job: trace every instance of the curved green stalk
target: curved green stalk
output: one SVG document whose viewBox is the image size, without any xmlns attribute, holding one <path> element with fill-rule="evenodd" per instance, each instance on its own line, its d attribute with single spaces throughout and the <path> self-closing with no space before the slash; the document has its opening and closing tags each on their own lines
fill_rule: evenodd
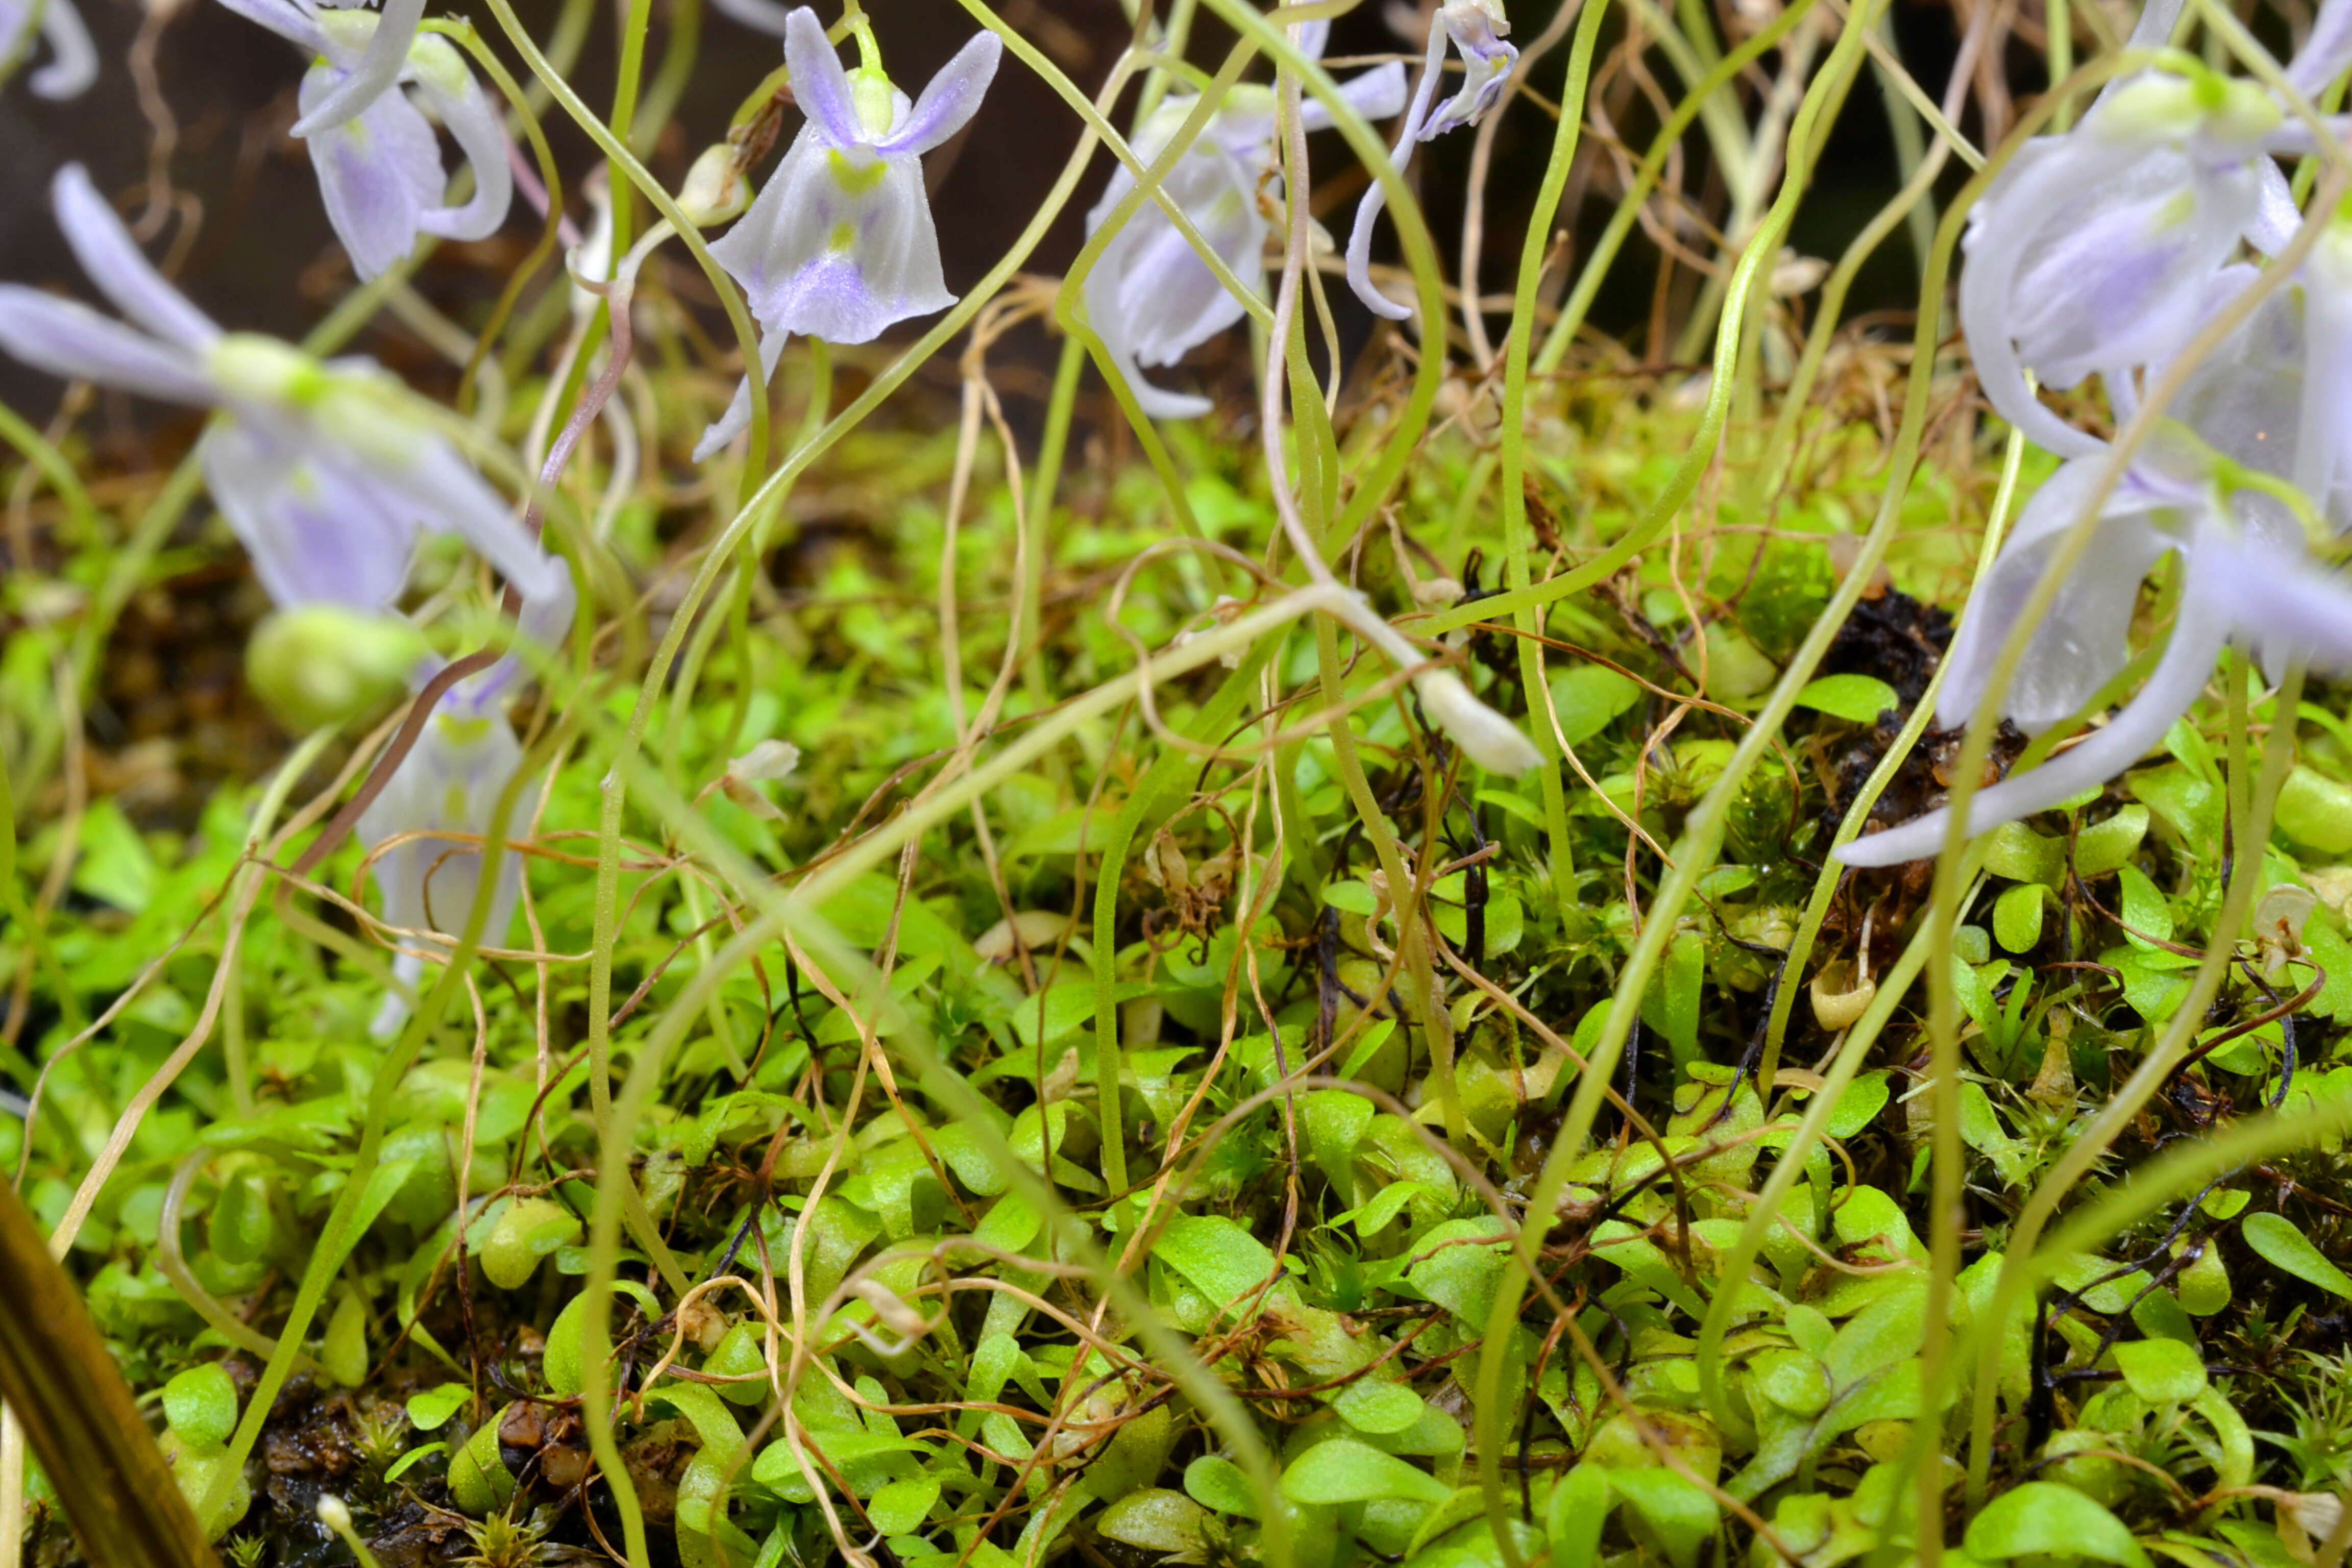
<svg viewBox="0 0 2352 1568">
<path fill-rule="evenodd" d="M 1526 228 L 1505 355 L 1505 377 L 1499 433 L 1499 482 L 1506 554 L 1506 582 L 1510 588 L 1524 590 L 1531 585 L 1530 538 L 1526 499 L 1525 407 L 1537 294 L 1559 205 L 1578 146 L 1593 54 L 1608 0 L 1583 0 L 1562 91 L 1563 112 L 1558 121 L 1551 154 Z M 1554 898 L 1563 910 L 1574 907 L 1573 850 L 1569 832 L 1559 730 L 1550 722 L 1532 722 L 1539 703 L 1549 714 L 1550 701 L 1539 635 L 1545 617 L 1531 605 L 1514 612 L 1521 679 L 1536 745 L 1548 760 L 1541 775 L 1545 827 L 1550 845 L 1549 871 Z M 1503 1529 L 1498 1516 L 1494 1526 L 1499 1538 Z"/>
</svg>

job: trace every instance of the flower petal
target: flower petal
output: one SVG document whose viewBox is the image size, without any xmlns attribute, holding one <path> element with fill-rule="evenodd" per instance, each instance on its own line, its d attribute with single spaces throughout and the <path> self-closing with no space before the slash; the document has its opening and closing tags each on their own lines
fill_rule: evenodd
<svg viewBox="0 0 2352 1568">
<path fill-rule="evenodd" d="M 2197 544 L 2200 569 L 2191 574 L 2165 652 L 2142 690 L 2099 731 L 2034 769 L 1979 792 L 1971 801 L 1967 831 L 1970 837 L 2047 808 L 2120 774 L 2153 747 L 2200 696 L 2229 632 L 2226 617 L 2201 571 L 2209 523 Z M 1838 860 L 1856 867 L 1885 867 L 1937 855 L 1942 847 L 1950 815 L 1948 807 L 1885 832 L 1853 841 L 1836 853 Z"/>
<path fill-rule="evenodd" d="M 2150 501 L 2126 489 L 2110 500 L 2088 547 L 2027 644 L 2003 700 L 2004 710 L 2027 734 L 2037 733 L 2074 713 L 2129 661 L 2128 636 L 2142 579 L 2175 542 L 2152 524 Z M 2095 485 L 2104 459 L 2080 458 L 2062 467 L 2032 498 L 1993 565 L 1974 591 L 1948 658 L 1948 670 L 1938 703 L 1938 721 L 1948 728 L 1963 724 L 1974 714 L 2004 645 Z"/>
<path fill-rule="evenodd" d="M 355 825 L 359 838 L 371 849 L 403 833 L 436 835 L 395 846 L 377 858 L 373 867 L 387 924 L 459 935 L 469 917 L 479 882 L 480 852 L 447 836 L 480 837 L 488 827 L 499 798 L 522 761 L 522 752 L 504 717 L 495 712 L 476 716 L 446 697 L 390 781 Z M 510 849 L 501 855 L 482 937 L 485 945 L 501 945 L 512 917 L 520 879 L 520 858 Z"/>
<path fill-rule="evenodd" d="M 740 379 L 733 397 L 720 418 L 707 428 L 692 453 L 694 462 L 706 461 L 750 426 L 751 416 L 752 383 L 748 375 Z M 763 333 L 758 349 L 761 364 L 760 385 L 763 390 L 772 377 L 782 352 L 791 334 L 782 332 Z"/>
<path fill-rule="evenodd" d="M 2286 80 L 2305 98 L 2315 100 L 2352 62 L 2352 4 L 2345 0 L 2321 0 L 2310 32 L 2285 70 Z"/>
<path fill-rule="evenodd" d="M 888 138 L 873 144 L 881 153 L 919 155 L 941 144 L 961 129 L 977 111 L 1001 61 L 1002 44 L 995 33 L 984 31 L 976 35 L 931 78 L 909 112 L 902 116 Z"/>
<path fill-rule="evenodd" d="M 438 143 L 430 124 L 401 91 L 394 90 L 373 100 L 351 121 L 330 126 L 307 140 L 329 218 L 362 279 L 376 278 L 408 256 L 415 247 L 423 213 L 439 199 L 445 181 Z M 323 63 L 305 74 L 300 100 L 307 105 L 331 97 L 342 72 Z"/>
<path fill-rule="evenodd" d="M 1346 279 L 1353 294 L 1374 314 L 1395 321 L 1411 318 L 1413 306 L 1387 298 L 1371 282 L 1369 270 L 1372 232 L 1379 215 L 1385 210 L 1387 193 L 1384 184 L 1375 175 L 1360 201 L 1346 250 Z M 1390 156 L 1392 166 L 1402 170 L 1409 159 L 1411 147 L 1419 140 L 1442 69 L 1445 39 L 1444 30 L 1432 25 L 1424 64 Z M 1398 85 L 1402 84 L 1402 64 L 1392 62 Z M 1360 83 L 1375 73 L 1354 79 Z"/>
<path fill-rule="evenodd" d="M 1408 83 L 1403 63 L 1392 59 L 1337 84 L 1342 99 L 1366 121 L 1376 121 L 1392 118 L 1406 106 Z M 1307 98 L 1301 105 L 1301 123 L 1309 132 L 1330 128 L 1335 122 L 1328 109 L 1318 99 Z"/>
<path fill-rule="evenodd" d="M 220 330 L 149 263 L 109 203 L 99 194 L 81 164 L 68 163 L 58 170 L 52 183 L 52 197 L 59 225 L 85 271 L 128 319 L 162 339 L 193 348 L 205 347 L 221 336 Z"/>
<path fill-rule="evenodd" d="M 2320 571 L 2304 551 L 2249 534 L 2233 538 L 2217 529 L 2210 543 L 2200 543 L 2196 567 L 2200 577 L 2210 576 L 2210 590 L 2241 638 L 2275 664 L 2299 658 L 2329 674 L 2352 669 L 2352 583 Z"/>
<path fill-rule="evenodd" d="M 713 255 L 741 285 L 765 329 L 849 344 L 871 341 L 896 321 L 946 308 L 956 300 L 944 287 L 938 242 L 917 159 L 908 154 L 881 156 L 862 146 L 833 147 L 818 133 L 804 132 L 741 221 L 711 247 Z"/>
<path fill-rule="evenodd" d="M 0 283 L 0 348 L 25 363 L 68 380 L 87 380 L 159 399 L 205 405 L 216 401 L 213 385 L 184 351 L 144 335 L 79 303 L 15 284 Z"/>
<path fill-rule="evenodd" d="M 1519 55 L 1516 47 L 1500 37 L 1494 15 L 1474 0 L 1452 0 L 1439 11 L 1439 18 L 1465 64 L 1465 84 L 1419 129 L 1416 139 L 1426 142 L 1460 126 L 1474 124 L 1498 102 Z"/>
<path fill-rule="evenodd" d="M 1979 383 L 1997 412 L 2036 443 L 2063 458 L 2087 456 L 2104 449 L 2097 438 L 2065 424 L 2040 402 L 2026 382 L 2019 348 L 2020 276 L 2031 247 L 2048 225 L 2063 222 L 2082 204 L 2084 189 L 2096 187 L 2103 170 L 2090 166 L 2099 148 L 2072 136 L 2032 143 L 1999 179 L 1970 215 L 1969 259 L 1959 284 L 1959 316 Z M 2103 353 L 2105 363 L 2116 363 L 2116 354 Z"/>
<path fill-rule="evenodd" d="M 217 426 L 205 436 L 200 453 L 212 497 L 251 558 L 257 576 L 274 602 L 282 606 L 327 602 L 372 612 L 392 608 L 404 587 L 419 530 L 415 510 L 391 497 L 367 474 L 295 427 L 239 419 Z"/>
<path fill-rule="evenodd" d="M 851 146 L 863 140 L 863 128 L 856 110 L 847 76 L 814 11 L 804 5 L 795 8 L 785 20 L 785 48 L 789 79 L 797 103 L 808 119 L 836 147 Z"/>
<path fill-rule="evenodd" d="M 218 0 L 225 7 L 289 40 L 313 55 L 323 53 L 328 42 L 310 8 L 293 0 Z"/>
<path fill-rule="evenodd" d="M 486 238 L 504 225 L 512 203 L 514 182 L 509 158 L 510 144 L 501 116 L 453 47 L 436 35 L 421 35 L 411 57 L 446 52 L 448 58 L 416 72 L 416 86 L 464 153 L 475 174 L 476 189 L 463 206 L 431 205 L 418 216 L 418 226 L 425 232 L 464 242 Z"/>
<path fill-rule="evenodd" d="M 54 100 L 78 97 L 96 81 L 99 72 L 99 58 L 88 30 L 71 0 L 43 0 L 41 29 L 54 55 L 50 62 L 29 75 L 28 85 L 37 95 Z"/>
<path fill-rule="evenodd" d="M 308 137 L 353 119 L 392 88 L 406 64 L 408 53 L 423 16 L 425 0 L 384 0 L 377 26 L 349 75 L 328 95 L 305 110 L 292 128 L 292 135 Z"/>
</svg>

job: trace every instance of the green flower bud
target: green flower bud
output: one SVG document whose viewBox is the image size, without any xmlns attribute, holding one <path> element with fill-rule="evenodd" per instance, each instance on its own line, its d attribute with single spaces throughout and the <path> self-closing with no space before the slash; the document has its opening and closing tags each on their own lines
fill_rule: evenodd
<svg viewBox="0 0 2352 1568">
<path fill-rule="evenodd" d="M 268 705 L 289 728 L 304 732 L 346 721 L 380 704 L 404 688 L 408 674 L 428 650 L 423 636 L 413 624 L 397 615 L 363 613 L 342 605 L 313 603 L 276 612 L 257 627 L 247 648 L 247 679 Z"/>
</svg>

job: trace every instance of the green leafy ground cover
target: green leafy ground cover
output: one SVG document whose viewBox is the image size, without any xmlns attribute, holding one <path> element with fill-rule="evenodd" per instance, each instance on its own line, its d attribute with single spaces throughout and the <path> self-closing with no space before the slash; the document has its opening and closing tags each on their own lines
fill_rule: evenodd
<svg viewBox="0 0 2352 1568">
<path fill-rule="evenodd" d="M 5 979 L 24 1120 L 0 1119 L 0 1152 L 68 1259 L 184 1487 L 236 1563 L 351 1559 L 315 1520 L 323 1494 L 383 1563 L 1454 1564 L 1906 1560 L 1920 1552 L 1920 1498 L 1946 1560 L 2281 1564 L 2338 1560 L 2351 1479 L 2352 734 L 2316 689 L 2290 707 L 2253 670 L 2227 665 L 2209 701 L 2109 790 L 2001 832 L 1941 879 L 1824 868 L 1832 832 L 1916 814 L 1972 761 L 1956 735 L 1909 743 L 1987 534 L 2043 474 L 2001 429 L 1976 422 L 1964 358 L 1851 332 L 1793 398 L 1756 368 L 1804 357 L 1800 321 L 1760 289 L 1719 336 L 1746 370 L 1710 384 L 1589 341 L 1507 392 L 1390 347 L 1288 443 L 1314 523 L 1344 574 L 1407 629 L 1453 641 L 1474 684 L 1571 762 L 1513 783 L 1467 766 L 1375 662 L 1327 624 L 1244 617 L 1281 593 L 1276 512 L 1243 415 L 1165 428 L 1157 468 L 1088 393 L 1091 434 L 1014 470 L 979 362 L 903 394 L 896 413 L 803 446 L 889 359 L 787 372 L 785 448 L 815 453 L 772 511 L 713 551 L 735 510 L 726 469 L 689 483 L 681 461 L 730 381 L 646 356 L 656 450 L 675 465 L 614 496 L 601 531 L 576 514 L 566 535 L 592 607 L 541 693 L 518 713 L 531 762 L 509 807 L 530 890 L 515 931 L 430 985 L 415 1021 L 390 1043 L 368 1033 L 384 990 L 360 855 L 346 844 L 313 873 L 287 868 L 390 728 L 358 722 L 289 752 L 244 700 L 145 751 L 90 731 L 56 700 L 80 671 L 102 689 L 138 689 L 139 615 L 200 600 L 232 637 L 249 621 L 233 545 L 162 473 L 124 477 L 89 510 L 40 499 L 38 569 L 14 573 L 0 709 L 17 768 Z M 446 652 L 471 646 L 487 587 L 456 554 L 427 565 Z M 541 398 L 562 393 L 520 353 L 492 435 L 520 445 Z M 71 1536 L 34 1477 L 31 1559 L 72 1561 Z M 593 514 L 611 471 L 591 449 L 572 494 Z M 1567 585 L 1540 605 L 1479 596 L 1517 581 Z"/>
</svg>

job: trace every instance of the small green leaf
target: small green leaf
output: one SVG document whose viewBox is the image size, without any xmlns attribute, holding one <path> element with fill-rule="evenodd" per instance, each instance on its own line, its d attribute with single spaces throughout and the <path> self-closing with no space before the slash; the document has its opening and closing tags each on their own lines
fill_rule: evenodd
<svg viewBox="0 0 2352 1568">
<path fill-rule="evenodd" d="M 1283 1494 L 1294 1502 L 1311 1504 L 1341 1504 L 1402 1498 L 1433 1503 L 1443 1502 L 1453 1490 L 1433 1476 L 1396 1457 L 1351 1440 L 1341 1438 L 1321 1443 L 1301 1454 L 1286 1469 L 1281 1480 Z"/>
<path fill-rule="evenodd" d="M 162 1397 L 167 1426 L 194 1449 L 208 1449 L 224 1445 L 236 1427 L 239 1401 L 232 1380 L 217 1362 L 201 1363 L 178 1373 L 164 1385 Z"/>
<path fill-rule="evenodd" d="M 2174 926 L 2168 901 L 2147 875 L 2129 864 L 2117 868 L 2121 920 L 2126 929 L 2126 940 L 2139 947 L 2151 948 L 2172 938 Z"/>
<path fill-rule="evenodd" d="M 1179 1217 L 1167 1225 L 1152 1252 L 1155 1259 L 1167 1264 L 1217 1306 L 1237 1308 L 1265 1285 L 1276 1269 L 1273 1254 L 1263 1243 L 1236 1222 L 1223 1216 L 1207 1215 Z"/>
<path fill-rule="evenodd" d="M 2116 1363 L 2132 1392 L 2150 1404 L 2184 1404 L 2199 1396 L 2208 1385 L 2207 1371 L 2196 1347 L 2170 1339 L 2146 1339 L 2117 1343 L 2113 1350 Z"/>
<path fill-rule="evenodd" d="M 1181 1492 L 1162 1489 L 1146 1489 L 1133 1492 L 1105 1509 L 1093 1523 L 1096 1532 L 1110 1541 L 1198 1563 L 1205 1556 L 1207 1511 Z"/>
<path fill-rule="evenodd" d="M 2028 1481 L 1993 1500 L 1969 1522 L 1965 1538 L 1966 1550 L 1974 1557 L 1998 1559 L 2045 1555 L 2062 1558 L 2091 1558 L 2132 1568 L 2147 1568 L 2148 1559 L 2125 1525 L 2099 1503 L 2081 1492 L 2051 1481 Z"/>
<path fill-rule="evenodd" d="M 905 1535 L 920 1528 L 941 1492 L 941 1481 L 936 1475 L 890 1482 L 877 1492 L 867 1504 L 867 1513 L 876 1529 L 886 1535 Z"/>
<path fill-rule="evenodd" d="M 2280 831 L 2295 843 L 2327 855 L 2341 855 L 2352 849 L 2352 785 L 2330 779 L 2305 765 L 2296 765 L 2281 784 L 2275 805 L 2275 821 Z"/>
<path fill-rule="evenodd" d="M 366 1335 L 367 1312 L 363 1300 L 356 1291 L 345 1291 L 328 1323 L 322 1341 L 320 1358 L 322 1368 L 335 1382 L 354 1388 L 363 1382 L 369 1368 Z"/>
<path fill-rule="evenodd" d="M 1184 1491 L 1203 1506 L 1216 1512 L 1254 1520 L 1259 1517 L 1259 1500 L 1245 1474 L 1232 1461 L 1220 1455 L 1209 1454 L 1194 1458 L 1187 1468 L 1183 1479 Z"/>
<path fill-rule="evenodd" d="M 1899 696 L 1888 683 L 1863 674 L 1840 674 L 1818 678 L 1804 687 L 1794 699 L 1795 706 L 1810 708 L 1854 723 L 1874 723 L 1881 712 L 1899 706 Z"/>
<path fill-rule="evenodd" d="M 1690 1568 L 1718 1526 L 1718 1506 L 1712 1495 L 1685 1478 L 1668 1469 L 1643 1468 L 1616 1470 L 1611 1477 L 1612 1488 L 1626 1502 L 1675 1568 Z"/>
<path fill-rule="evenodd" d="M 395 1460 L 385 1469 L 383 1479 L 388 1486 L 409 1469 L 433 1455 L 448 1452 L 448 1445 L 445 1442 L 436 1441 L 409 1450 Z"/>
<path fill-rule="evenodd" d="M 404 1405 L 411 1426 L 421 1431 L 436 1430 L 446 1423 L 472 1396 L 468 1385 L 450 1382 L 411 1395 Z"/>
<path fill-rule="evenodd" d="M 1360 880 L 1349 879 L 1331 881 L 1322 889 L 1325 904 L 1344 912 L 1370 918 L 1379 907 L 1378 898 L 1370 885 Z"/>
<path fill-rule="evenodd" d="M 2040 942 L 2042 931 L 2045 891 L 2039 884 L 2026 883 L 2008 888 L 1996 901 L 1992 920 L 1993 933 L 2004 950 L 2016 953 L 2027 952 Z"/>
<path fill-rule="evenodd" d="M 1414 1426 L 1426 1407 L 1422 1398 L 1402 1384 L 1362 1379 L 1349 1384 L 1334 1399 L 1334 1408 L 1349 1426 L 1360 1431 L 1378 1436 L 1400 1433 Z"/>
<path fill-rule="evenodd" d="M 1608 1473 L 1597 1466 L 1580 1463 L 1563 1477 L 1555 1488 L 1547 1509 L 1547 1530 L 1554 1563 L 1563 1565 L 1595 1563 L 1599 1560 L 1599 1543 L 1612 1500 Z"/>
<path fill-rule="evenodd" d="M 2279 1214 L 2264 1211 L 2249 1215 L 2241 1226 L 2245 1241 L 2259 1256 L 2284 1271 L 2341 1298 L 2352 1300 L 2352 1279 L 2327 1258 L 2294 1224 Z"/>
<path fill-rule="evenodd" d="M 1989 873 L 2012 881 L 2036 883 L 2055 889 L 2064 878 L 2064 845 L 2025 826 L 2022 822 L 2003 823 L 1986 837 L 1984 868 Z"/>
<path fill-rule="evenodd" d="M 483 1269 L 489 1281 L 501 1289 L 516 1289 L 530 1279 L 543 1258 L 580 1237 L 579 1218 L 552 1199 L 542 1197 L 518 1201 L 508 1207 L 492 1227 L 479 1252 Z"/>
<path fill-rule="evenodd" d="M 2075 838 L 2075 866 L 2078 875 L 2086 879 L 2106 874 L 2123 866 L 2139 847 L 2148 826 L 2149 813 L 2146 806 L 2135 805 L 2122 807 L 2112 817 L 2081 830 Z"/>
<path fill-rule="evenodd" d="M 1549 690 L 1566 744 L 1574 747 L 1600 733 L 1607 725 L 1639 700 L 1643 690 L 1639 684 L 1611 668 L 1596 664 L 1582 664 L 1565 670 L 1552 679 Z"/>
</svg>

